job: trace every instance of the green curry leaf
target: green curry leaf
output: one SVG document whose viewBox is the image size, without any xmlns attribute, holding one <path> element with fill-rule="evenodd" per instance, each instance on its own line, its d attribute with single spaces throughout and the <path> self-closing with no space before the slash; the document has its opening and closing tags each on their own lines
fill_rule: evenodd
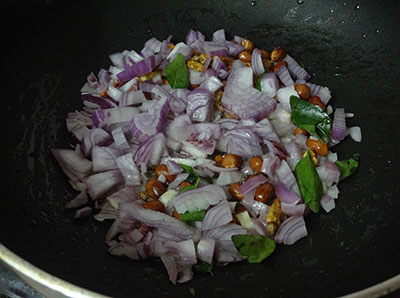
<svg viewBox="0 0 400 298">
<path fill-rule="evenodd" d="M 166 76 L 170 85 L 172 89 L 181 88 L 187 88 L 189 84 L 189 72 L 185 62 L 185 58 L 184 58 L 183 54 L 179 53 L 180 54 L 177 54 L 173 61 L 168 65 L 165 71 Z"/>
<path fill-rule="evenodd" d="M 309 151 L 307 151 L 306 156 L 301 159 L 297 164 L 295 168 L 295 174 L 296 178 L 303 201 L 307 204 L 314 213 L 318 212 L 320 208 L 320 202 L 323 192 L 322 183 L 317 172 L 315 168 Z"/>
<path fill-rule="evenodd" d="M 357 153 L 358 154 L 354 154 L 353 157 L 347 160 L 340 161 L 336 161 L 336 165 L 337 165 L 340 171 L 340 180 L 342 180 L 354 174 L 358 168 L 359 164 L 359 154 Z"/>
<path fill-rule="evenodd" d="M 329 116 L 323 109 L 318 106 L 311 104 L 306 101 L 299 98 L 295 96 L 290 96 L 290 104 L 292 112 L 292 116 L 294 125 L 303 129 L 310 133 L 312 135 L 319 138 L 325 142 L 329 142 L 329 133 L 331 129 L 332 122 Z"/>
<path fill-rule="evenodd" d="M 276 246 L 275 241 L 271 239 L 261 235 L 233 235 L 231 238 L 236 248 L 242 256 L 247 257 L 248 262 L 253 263 L 259 263 L 270 255 L 274 252 Z"/>
</svg>

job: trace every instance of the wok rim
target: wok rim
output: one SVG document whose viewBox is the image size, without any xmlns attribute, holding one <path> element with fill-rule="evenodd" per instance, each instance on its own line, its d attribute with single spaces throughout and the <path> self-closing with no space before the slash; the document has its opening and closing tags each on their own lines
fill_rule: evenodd
<svg viewBox="0 0 400 298">
<path fill-rule="evenodd" d="M 106 298 L 110 298 L 110 296 L 106 296 L 84 288 L 71 283 L 46 272 L 42 270 L 15 254 L 1 243 L 0 244 L 0 260 L 16 273 L 22 279 L 40 293 L 43 294 L 36 287 L 29 282 L 30 279 L 38 284 L 56 293 L 70 297 Z M 364 289 L 339 297 L 344 298 L 380 297 L 390 293 L 400 288 L 400 273 L 390 278 L 381 282 Z"/>
</svg>

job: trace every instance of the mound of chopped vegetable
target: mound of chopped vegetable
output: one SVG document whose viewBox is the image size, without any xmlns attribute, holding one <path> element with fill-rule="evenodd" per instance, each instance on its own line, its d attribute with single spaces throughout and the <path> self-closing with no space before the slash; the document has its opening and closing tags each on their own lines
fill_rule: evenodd
<svg viewBox="0 0 400 298">
<path fill-rule="evenodd" d="M 338 161 L 337 155 L 329 150 L 350 134 L 355 141 L 361 141 L 361 131 L 359 127 L 346 128 L 346 117 L 353 117 L 342 108 L 332 109 L 328 102 L 332 96 L 328 88 L 309 83 L 310 75 L 282 47 L 275 48 L 271 53 L 254 47 L 254 42 L 236 35 L 233 41 L 227 41 L 222 28 L 214 33 L 212 41 L 207 41 L 201 32 L 190 30 L 186 37 L 186 42 L 172 43 L 171 36 L 162 42 L 154 38 L 147 41 L 140 53 L 128 50 L 110 55 L 112 63 L 108 70 L 102 68 L 97 75 L 91 73 L 82 89 L 83 110 L 69 113 L 66 120 L 67 128 L 78 140 L 74 149 L 51 149 L 73 188 L 80 193 L 67 204 L 67 208 L 78 208 L 75 216 L 79 218 L 89 216 L 95 210 L 97 221 L 114 220 L 105 238 L 111 254 L 127 256 L 135 260 L 143 260 L 149 257 L 160 257 L 167 270 L 172 283 L 182 283 L 192 279 L 193 270 L 211 273 L 213 266 L 244 260 L 254 263 L 261 262 L 274 251 L 277 242 L 289 245 L 308 235 L 304 218 L 306 214 L 319 212 L 321 206 L 327 213 L 333 209 L 339 192 L 338 183 L 354 173 L 358 166 L 358 154 L 348 160 Z"/>
</svg>

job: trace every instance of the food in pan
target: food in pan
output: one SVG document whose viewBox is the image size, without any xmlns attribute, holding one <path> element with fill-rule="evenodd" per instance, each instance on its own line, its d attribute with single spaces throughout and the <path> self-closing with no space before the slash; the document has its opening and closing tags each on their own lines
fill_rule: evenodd
<svg viewBox="0 0 400 298">
<path fill-rule="evenodd" d="M 127 50 L 110 55 L 112 65 L 107 69 L 101 69 L 96 76 L 91 73 L 82 89 L 83 110 L 69 113 L 66 121 L 68 130 L 76 137 L 77 143 L 71 149 L 51 149 L 74 189 L 80 193 L 67 204 L 67 208 L 78 208 L 74 217 L 81 218 L 93 214 L 98 221 L 113 220 L 105 239 L 111 254 L 128 256 L 136 261 L 158 256 L 165 265 L 172 283 L 182 283 L 192 279 L 193 271 L 212 272 L 214 266 L 245 260 L 254 263 L 261 262 L 275 251 L 277 244 L 291 245 L 307 235 L 305 216 L 323 210 L 330 213 L 339 194 L 338 183 L 356 171 L 359 158 L 357 154 L 341 161 L 331 149 L 349 134 L 357 142 L 361 142 L 361 131 L 359 127 L 346 128 L 346 118 L 354 116 L 341 108 L 334 109 L 328 103 L 331 97 L 330 89 L 309 82 L 310 74 L 280 46 L 269 51 L 259 48 L 250 40 L 237 36 L 232 41 L 227 40 L 223 29 L 215 32 L 211 41 L 207 41 L 201 32 L 189 30 L 185 42 L 171 43 L 171 36 L 162 42 L 153 37 L 146 42 L 142 51 Z"/>
</svg>

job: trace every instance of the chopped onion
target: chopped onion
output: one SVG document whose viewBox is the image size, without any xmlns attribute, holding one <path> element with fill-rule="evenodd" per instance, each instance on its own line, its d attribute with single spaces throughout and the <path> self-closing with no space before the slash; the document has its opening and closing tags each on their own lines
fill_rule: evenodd
<svg viewBox="0 0 400 298">
<path fill-rule="evenodd" d="M 277 70 L 276 74 L 284 85 L 287 87 L 289 86 L 293 86 L 294 84 L 294 82 L 290 75 L 290 74 L 286 66 L 284 65 Z"/>
<path fill-rule="evenodd" d="M 294 193 L 282 182 L 278 181 L 274 186 L 277 197 L 279 197 L 282 203 L 291 204 L 296 204 L 301 201 L 301 198 Z"/>
<path fill-rule="evenodd" d="M 298 205 L 290 203 L 281 202 L 281 207 L 282 211 L 285 215 L 292 216 L 303 216 L 305 211 L 305 204 L 300 204 Z"/>
<path fill-rule="evenodd" d="M 300 239 L 308 235 L 303 216 L 291 216 L 282 223 L 277 232 L 275 236 L 275 241 L 278 243 L 282 243 L 287 245 L 291 245 Z"/>
<path fill-rule="evenodd" d="M 357 142 L 361 142 L 362 139 L 361 128 L 357 126 L 353 126 L 348 129 L 348 131 L 352 139 Z"/>
<path fill-rule="evenodd" d="M 324 194 L 321 199 L 321 207 L 328 213 L 335 208 L 335 203 L 334 199 L 327 194 Z"/>
<path fill-rule="evenodd" d="M 287 62 L 288 64 L 288 69 L 291 75 L 296 79 L 304 80 L 306 81 L 310 79 L 310 75 L 305 71 L 305 69 L 300 66 L 292 57 L 287 54 L 285 58 L 283 60 Z"/>
<path fill-rule="evenodd" d="M 221 202 L 210 209 L 209 209 L 205 215 L 201 229 L 204 231 L 218 227 L 226 224 L 232 221 L 232 215 L 228 202 L 225 200 L 221 201 Z"/>
<path fill-rule="evenodd" d="M 261 91 L 267 95 L 268 96 L 272 98 L 275 96 L 279 88 L 279 82 L 277 78 L 275 73 L 271 72 L 269 73 L 265 73 L 262 77 L 260 81 Z"/>
<path fill-rule="evenodd" d="M 187 97 L 187 102 L 186 113 L 190 116 L 192 120 L 200 122 L 205 122 L 209 121 L 213 111 L 213 94 L 209 91 L 205 89 L 201 88 L 197 88 L 191 92 Z"/>
<path fill-rule="evenodd" d="M 263 63 L 260 50 L 256 48 L 252 51 L 251 60 L 251 66 L 253 71 L 256 76 L 259 76 L 264 73 L 265 69 Z"/>
<path fill-rule="evenodd" d="M 332 126 L 332 130 L 330 135 L 334 142 L 336 143 L 342 140 L 343 140 L 346 135 L 346 130 L 345 113 L 343 108 L 337 108 L 334 113 L 333 121 Z"/>
<path fill-rule="evenodd" d="M 215 240 L 210 238 L 203 238 L 205 237 L 201 238 L 197 245 L 196 249 L 197 253 L 197 256 L 200 260 L 209 264 L 211 264 L 213 260 L 213 258 L 215 247 Z"/>
<path fill-rule="evenodd" d="M 117 186 L 123 183 L 124 179 L 119 170 L 111 170 L 109 171 L 92 175 L 87 179 L 88 191 L 91 198 L 95 200 L 98 199 Z"/>
<path fill-rule="evenodd" d="M 190 190 L 183 192 L 176 196 L 174 204 L 176 211 L 181 214 L 187 211 L 195 211 L 202 210 L 207 208 L 211 205 L 216 205 L 221 201 L 226 199 L 226 195 L 222 187 L 216 185 L 210 184 L 196 189 Z"/>
<path fill-rule="evenodd" d="M 241 184 L 239 188 L 239 192 L 243 195 L 244 195 L 255 189 L 260 185 L 266 182 L 267 182 L 267 180 L 264 175 L 260 174 L 253 178 L 248 180 L 242 184 Z"/>
<path fill-rule="evenodd" d="M 277 91 L 276 96 L 277 100 L 280 102 L 282 106 L 286 111 L 291 112 L 290 102 L 290 98 L 291 96 L 295 96 L 298 97 L 298 93 L 296 91 L 293 86 L 288 86 L 283 88 L 282 88 Z"/>
<path fill-rule="evenodd" d="M 215 183 L 218 185 L 224 186 L 225 185 L 229 185 L 235 182 L 240 182 L 242 179 L 241 175 L 239 171 L 231 171 L 227 172 L 222 172 L 220 173 L 218 178 Z"/>
</svg>

